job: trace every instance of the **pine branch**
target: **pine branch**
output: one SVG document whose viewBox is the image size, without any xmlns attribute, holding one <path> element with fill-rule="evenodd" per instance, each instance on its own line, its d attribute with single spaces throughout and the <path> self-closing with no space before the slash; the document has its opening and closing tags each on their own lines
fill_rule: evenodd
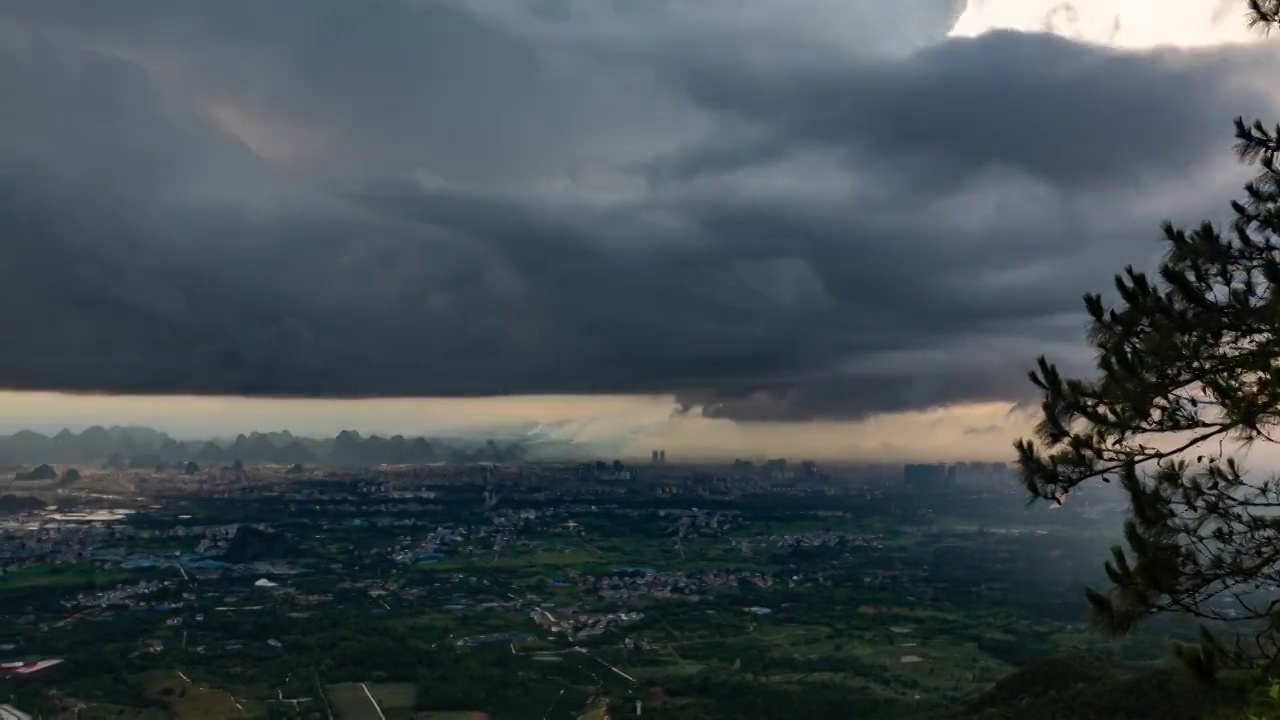
<svg viewBox="0 0 1280 720">
<path fill-rule="evenodd" d="M 1029 377 L 1044 395 L 1035 439 L 1017 441 L 1018 467 L 1030 501 L 1059 501 L 1082 483 L 1118 481 L 1131 500 L 1125 531 L 1127 551 L 1117 547 L 1105 567 L 1112 588 L 1107 592 L 1091 590 L 1086 595 L 1098 625 L 1109 632 L 1124 633 L 1146 616 L 1173 611 L 1225 625 L 1264 626 L 1252 644 L 1236 641 L 1233 650 L 1206 635 L 1200 644 L 1179 651 L 1190 668 L 1211 675 L 1229 664 L 1274 666 L 1280 656 L 1280 599 L 1264 606 L 1251 593 L 1255 587 L 1280 583 L 1280 517 L 1270 510 L 1280 506 L 1280 480 L 1251 481 L 1230 452 L 1258 442 L 1277 443 L 1280 418 L 1280 240 L 1280 128 L 1235 119 L 1236 155 L 1261 170 L 1232 205 L 1237 220 L 1226 234 L 1207 222 L 1187 231 L 1166 223 L 1162 229 L 1168 249 L 1156 272 L 1149 275 L 1128 267 L 1114 279 L 1118 304 L 1107 308 L 1099 294 L 1085 295 L 1084 303 L 1091 320 L 1086 338 L 1096 351 L 1096 374 L 1089 378 L 1068 378 L 1043 357 Z M 1265 32 L 1280 23 L 1280 0 L 1249 0 L 1251 24 Z M 1207 604 L 1219 597 L 1235 605 L 1230 614 Z"/>
</svg>

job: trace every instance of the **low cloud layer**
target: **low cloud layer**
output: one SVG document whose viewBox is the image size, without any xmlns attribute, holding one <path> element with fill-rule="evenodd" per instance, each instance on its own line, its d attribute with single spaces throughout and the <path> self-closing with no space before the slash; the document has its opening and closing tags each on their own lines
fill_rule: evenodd
<svg viewBox="0 0 1280 720">
<path fill-rule="evenodd" d="M 602 2 L 581 0 L 155 1 L 103 4 L 42 0 L 0 8 L 0 230 L 6 257 L 0 276 L 0 386 L 24 390 L 327 396 L 454 396 L 547 393 L 672 393 L 683 406 L 716 417 L 749 420 L 838 419 L 1027 395 L 1026 367 L 1041 351 L 1083 369 L 1081 297 L 1127 263 L 1147 264 L 1158 251 L 1157 222 L 1219 217 L 1246 173 L 1231 158 L 1230 117 L 1278 114 L 1267 82 L 1280 65 L 1270 44 L 1122 53 L 1046 35 L 1002 33 L 946 40 L 960 6 L 940 0 L 894 2 L 770 1 L 734 14 L 735 3 Z"/>
</svg>

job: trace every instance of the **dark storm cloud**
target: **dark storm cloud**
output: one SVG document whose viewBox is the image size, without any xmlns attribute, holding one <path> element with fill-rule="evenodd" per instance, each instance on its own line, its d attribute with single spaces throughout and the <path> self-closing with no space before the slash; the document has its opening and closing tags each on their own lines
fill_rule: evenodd
<svg viewBox="0 0 1280 720">
<path fill-rule="evenodd" d="M 1153 172 L 1186 172 L 1229 141 L 1204 142 L 1223 135 L 1224 114 L 1259 105 L 1249 99 L 1258 88 L 1230 82 L 1232 70 L 1249 72 L 1236 54 L 1159 51 L 1147 53 L 1117 53 L 1051 36 L 1001 32 L 974 39 L 953 41 L 924 50 L 908 60 L 813 68 L 784 76 L 719 65 L 686 68 L 684 77 L 692 97 L 719 109 L 759 121 L 793 144 L 809 142 L 836 148 L 865 163 L 869 154 L 892 169 L 905 161 L 913 172 L 930 172 L 936 181 L 953 182 L 994 165 L 1013 167 L 1067 188 L 1133 181 Z M 761 145 L 764 157 L 739 157 L 742 162 L 756 162 L 777 152 L 778 141 Z M 731 152 L 722 147 L 721 159 Z"/>
<path fill-rule="evenodd" d="M 1150 260 L 1159 219 L 1217 213 L 1240 176 L 1216 172 L 1229 161 L 1230 116 L 1275 109 L 1244 92 L 1276 68 L 1267 49 L 1116 54 L 1041 36 L 994 35 L 892 56 L 870 41 L 885 22 L 916 18 L 910 48 L 936 42 L 954 3 L 867 4 L 866 45 L 844 54 L 821 22 L 783 8 L 738 24 L 680 17 L 677 4 L 540 3 L 432 2 L 155 2 L 91 4 L 42 0 L 0 9 L 0 229 L 6 260 L 0 266 L 0 385 L 23 389 L 319 395 L 468 395 L 549 392 L 668 392 L 711 415 L 741 419 L 842 418 L 970 400 L 1018 400 L 1026 395 L 1025 367 L 1042 350 L 1084 368 L 1079 297 L 1126 263 Z M 815 9 L 857 6 L 806 0 Z"/>
</svg>

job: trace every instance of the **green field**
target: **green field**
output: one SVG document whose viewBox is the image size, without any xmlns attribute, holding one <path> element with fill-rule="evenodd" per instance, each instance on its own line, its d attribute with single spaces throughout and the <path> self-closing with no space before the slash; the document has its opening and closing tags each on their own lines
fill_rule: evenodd
<svg viewBox="0 0 1280 720">
<path fill-rule="evenodd" d="M 0 574 L 0 591 L 36 588 L 110 587 L 126 580 L 131 576 L 130 572 L 122 570 L 102 570 L 90 564 L 69 564 L 22 568 Z"/>
<path fill-rule="evenodd" d="M 138 678 L 138 682 L 142 685 L 149 696 L 165 704 L 175 720 L 230 720 L 234 718 L 243 718 L 252 714 L 258 714 L 259 710 L 252 702 L 249 707 L 239 703 L 225 690 L 187 681 L 175 671 L 149 674 Z"/>
<path fill-rule="evenodd" d="M 325 687 L 325 694 L 336 716 L 341 720 L 379 720 L 381 716 L 377 708 L 371 700 L 360 683 L 349 682 L 330 685 Z"/>
</svg>

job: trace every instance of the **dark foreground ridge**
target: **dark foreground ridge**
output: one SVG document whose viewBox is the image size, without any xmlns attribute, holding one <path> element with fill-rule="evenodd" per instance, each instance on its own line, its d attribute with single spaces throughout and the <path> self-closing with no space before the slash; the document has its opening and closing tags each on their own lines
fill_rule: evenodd
<svg viewBox="0 0 1280 720">
<path fill-rule="evenodd" d="M 1063 655 L 1049 658 L 1025 667 L 998 681 L 987 691 L 968 703 L 958 720 L 1198 720 L 1205 717 L 1215 706 L 1229 703 L 1215 700 L 1182 669 L 1170 666 L 1134 672 L 1088 655 Z"/>
</svg>

